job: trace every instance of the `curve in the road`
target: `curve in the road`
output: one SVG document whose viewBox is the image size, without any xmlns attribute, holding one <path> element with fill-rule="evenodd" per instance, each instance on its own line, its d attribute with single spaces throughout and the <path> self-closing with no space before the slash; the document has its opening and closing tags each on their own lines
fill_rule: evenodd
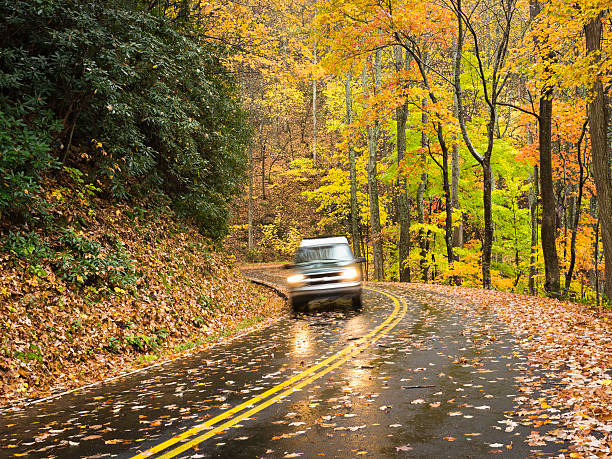
<svg viewBox="0 0 612 459">
<path fill-rule="evenodd" d="M 388 297 L 394 302 L 394 308 L 390 315 L 380 324 L 365 336 L 355 341 L 330 357 L 255 397 L 228 410 L 202 424 L 198 425 L 187 431 L 136 455 L 131 459 L 140 459 L 149 458 L 170 448 L 174 445 L 191 437 L 196 437 L 191 440 L 158 456 L 160 458 L 172 458 L 208 439 L 288 396 L 340 366 L 356 354 L 383 337 L 401 321 L 407 310 L 407 305 L 404 300 L 390 293 L 368 287 L 366 289 Z M 225 420 L 222 424 L 216 427 L 211 427 Z M 196 436 L 205 429 L 206 433 Z"/>
</svg>

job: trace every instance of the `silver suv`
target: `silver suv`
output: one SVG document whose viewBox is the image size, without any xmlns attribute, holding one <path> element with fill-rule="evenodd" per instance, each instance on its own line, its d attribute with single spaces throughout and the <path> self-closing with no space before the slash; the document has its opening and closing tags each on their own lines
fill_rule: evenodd
<svg viewBox="0 0 612 459">
<path fill-rule="evenodd" d="M 291 268 L 292 272 L 287 278 L 292 308 L 296 312 L 305 309 L 310 300 L 331 300 L 339 298 L 351 298 L 354 309 L 361 309 L 362 305 L 361 294 L 361 268 L 359 264 L 366 260 L 361 257 L 356 259 L 353 255 L 350 246 L 346 237 L 327 237 L 323 238 L 307 239 L 302 240 L 296 252 L 294 264 L 285 265 L 286 270 Z"/>
</svg>

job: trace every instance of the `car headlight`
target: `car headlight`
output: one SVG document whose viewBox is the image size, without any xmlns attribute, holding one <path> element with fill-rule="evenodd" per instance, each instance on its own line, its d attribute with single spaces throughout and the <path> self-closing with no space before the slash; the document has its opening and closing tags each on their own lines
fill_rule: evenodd
<svg viewBox="0 0 612 459">
<path fill-rule="evenodd" d="M 288 276 L 287 281 L 290 284 L 296 284 L 301 283 L 304 279 L 305 278 L 304 274 L 298 273 L 290 276 Z"/>
<path fill-rule="evenodd" d="M 359 276 L 359 274 L 356 268 L 352 267 L 348 267 L 343 270 L 341 274 L 341 278 L 348 281 L 351 280 L 357 280 Z"/>
</svg>

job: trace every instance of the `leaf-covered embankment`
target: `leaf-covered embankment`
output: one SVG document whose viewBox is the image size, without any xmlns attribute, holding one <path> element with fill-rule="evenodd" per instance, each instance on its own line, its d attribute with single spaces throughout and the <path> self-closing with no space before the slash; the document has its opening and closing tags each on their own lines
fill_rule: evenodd
<svg viewBox="0 0 612 459">
<path fill-rule="evenodd" d="M 36 396 L 102 379 L 157 360 L 167 358 L 226 336 L 280 314 L 285 302 L 266 289 L 252 285 L 240 275 L 226 255 L 214 252 L 208 241 L 199 234 L 195 227 L 178 218 L 168 207 L 144 202 L 139 205 L 112 205 L 100 198 L 80 195 L 73 183 L 45 182 L 44 189 L 51 206 L 47 210 L 58 223 L 43 230 L 3 229 L 0 248 L 0 403 Z"/>
</svg>

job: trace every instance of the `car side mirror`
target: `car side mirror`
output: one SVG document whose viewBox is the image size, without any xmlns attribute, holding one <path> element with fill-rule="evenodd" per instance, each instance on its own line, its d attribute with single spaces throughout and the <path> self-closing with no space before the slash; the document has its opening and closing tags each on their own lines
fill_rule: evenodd
<svg viewBox="0 0 612 459">
<path fill-rule="evenodd" d="M 293 264 L 287 263 L 289 264 L 285 264 L 281 266 L 281 269 L 285 269 L 286 270 L 291 269 L 295 267 L 295 265 Z"/>
<path fill-rule="evenodd" d="M 357 263 L 362 263 L 366 262 L 366 258 L 364 257 L 358 257 L 354 259 L 354 262 Z"/>
</svg>

